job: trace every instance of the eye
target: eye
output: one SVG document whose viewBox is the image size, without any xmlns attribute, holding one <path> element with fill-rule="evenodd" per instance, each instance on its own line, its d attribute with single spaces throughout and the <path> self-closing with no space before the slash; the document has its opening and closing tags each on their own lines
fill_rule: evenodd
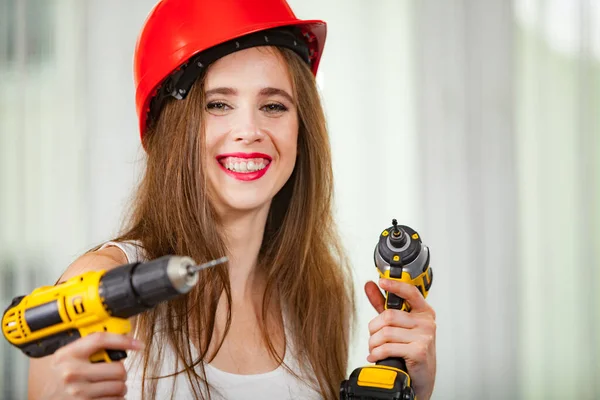
<svg viewBox="0 0 600 400">
<path fill-rule="evenodd" d="M 269 103 L 260 108 L 270 114 L 278 114 L 289 110 L 288 109 L 287 107 L 280 103 Z"/>
<path fill-rule="evenodd" d="M 230 106 L 223 102 L 219 101 L 215 101 L 213 102 L 209 102 L 206 106 L 206 110 L 214 114 L 218 114 L 223 113 L 232 109 Z"/>
</svg>

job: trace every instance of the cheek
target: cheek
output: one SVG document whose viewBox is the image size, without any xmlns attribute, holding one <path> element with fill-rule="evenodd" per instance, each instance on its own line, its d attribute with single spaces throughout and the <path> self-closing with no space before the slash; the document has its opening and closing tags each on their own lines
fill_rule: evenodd
<svg viewBox="0 0 600 400">
<path fill-rule="evenodd" d="M 279 135 L 278 139 L 276 144 L 279 149 L 282 160 L 287 164 L 291 164 L 292 170 L 295 163 L 296 158 L 298 149 L 298 128 L 297 124 L 291 124 L 291 126 L 287 126 L 285 130 L 282 130 L 282 135 Z"/>
<path fill-rule="evenodd" d="M 223 122 L 209 116 L 205 116 L 204 129 L 204 138 L 207 150 L 210 152 L 221 139 L 226 131 L 226 127 L 224 126 Z"/>
<path fill-rule="evenodd" d="M 220 118 L 208 116 L 205 120 L 203 136 L 204 138 L 204 147 L 207 159 L 213 158 L 219 153 L 223 151 L 225 145 L 228 141 L 228 133 L 231 128 L 229 124 L 226 120 L 226 118 Z"/>
</svg>

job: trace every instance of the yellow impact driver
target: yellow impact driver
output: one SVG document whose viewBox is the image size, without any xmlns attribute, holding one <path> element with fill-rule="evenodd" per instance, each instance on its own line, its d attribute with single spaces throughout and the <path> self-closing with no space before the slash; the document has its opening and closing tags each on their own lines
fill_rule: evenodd
<svg viewBox="0 0 600 400">
<path fill-rule="evenodd" d="M 394 218 L 391 226 L 382 232 L 374 253 L 374 261 L 379 273 L 380 277 L 409 283 L 416 286 L 426 298 L 432 283 L 432 271 L 429 265 L 430 261 L 430 252 L 428 247 L 422 243 L 419 234 L 408 226 L 398 225 Z M 340 400 L 415 400 L 415 396 L 404 360 L 400 358 L 388 358 L 379 361 L 375 364 L 355 369 L 347 380 L 343 381 L 340 388 Z M 410 305 L 401 298 L 392 293 L 386 292 L 385 308 L 410 311 Z"/>
<path fill-rule="evenodd" d="M 23 351 L 27 356 L 37 358 L 53 354 L 57 349 L 94 332 L 107 332 L 127 335 L 132 329 L 128 319 L 153 307 L 159 303 L 189 292 L 198 281 L 198 271 L 227 261 L 226 256 L 198 266 L 190 257 L 165 256 L 148 262 L 127 264 L 108 271 L 91 271 L 75 277 L 55 286 L 45 286 L 36 289 L 28 295 L 16 297 L 5 311 L 2 318 L 2 333 L 9 342 Z M 90 362 L 108 362 L 121 360 L 126 357 L 126 352 L 119 350 L 106 349 L 91 355 Z"/>
</svg>

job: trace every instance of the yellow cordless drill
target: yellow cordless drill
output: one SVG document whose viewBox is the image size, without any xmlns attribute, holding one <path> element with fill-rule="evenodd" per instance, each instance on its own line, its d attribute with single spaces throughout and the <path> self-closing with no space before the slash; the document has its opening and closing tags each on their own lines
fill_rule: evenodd
<svg viewBox="0 0 600 400">
<path fill-rule="evenodd" d="M 408 226 L 398 225 L 394 218 L 391 226 L 382 232 L 374 253 L 374 261 L 379 273 L 380 277 L 405 282 L 415 285 L 426 298 L 432 283 L 432 271 L 429 265 L 430 259 L 429 248 L 423 244 L 418 233 Z M 414 400 L 415 396 L 404 360 L 400 358 L 388 358 L 379 361 L 375 364 L 355 369 L 348 380 L 343 381 L 340 388 L 340 400 Z M 386 299 L 385 309 L 391 308 L 410 312 L 410 305 L 401 298 L 392 293 L 385 292 Z"/>
<path fill-rule="evenodd" d="M 27 356 L 37 358 L 52 354 L 59 348 L 68 344 L 79 338 L 95 332 L 105 332 L 126 334 L 132 330 L 128 318 L 141 313 L 160 303 L 186 293 L 198 282 L 198 271 L 227 261 L 226 256 L 198 266 L 190 257 L 165 256 L 149 262 L 127 264 L 108 271 L 91 271 L 75 277 L 55 286 L 45 286 L 36 289 L 28 295 L 16 297 L 5 311 L 2 318 L 2 332 L 9 342 L 23 351 Z M 108 362 L 121 360 L 127 356 L 124 351 L 107 349 L 91 355 L 90 362 Z"/>
</svg>

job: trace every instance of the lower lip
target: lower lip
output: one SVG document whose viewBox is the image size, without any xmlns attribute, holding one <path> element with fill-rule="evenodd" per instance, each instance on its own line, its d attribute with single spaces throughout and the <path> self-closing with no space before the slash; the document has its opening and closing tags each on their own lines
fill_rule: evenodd
<svg viewBox="0 0 600 400">
<path fill-rule="evenodd" d="M 263 169 L 253 172 L 243 173 L 232 171 L 224 167 L 221 163 L 217 161 L 222 170 L 234 178 L 241 181 L 251 181 L 256 180 L 262 177 L 266 172 L 269 167 L 270 167 L 271 163 L 267 164 Z"/>
</svg>

